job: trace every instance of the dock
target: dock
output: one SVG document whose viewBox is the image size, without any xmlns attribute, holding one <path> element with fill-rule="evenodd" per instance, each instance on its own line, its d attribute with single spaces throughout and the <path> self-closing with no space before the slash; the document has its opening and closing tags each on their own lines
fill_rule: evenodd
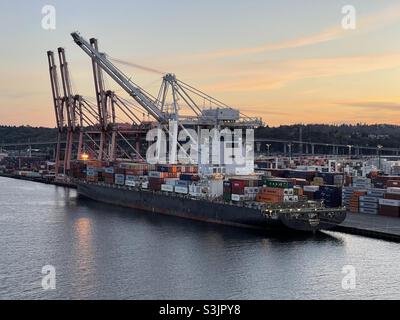
<svg viewBox="0 0 400 320">
<path fill-rule="evenodd" d="M 352 213 L 348 212 L 346 219 L 341 225 L 335 227 L 332 231 L 336 231 L 351 234 L 392 241 L 396 242 L 400 242 L 400 218 L 383 216 L 381 215 L 357 214 Z"/>
<path fill-rule="evenodd" d="M 48 180 L 43 178 L 27 177 L 14 174 L 12 174 L 0 173 L 0 177 L 22 180 L 40 183 L 58 186 L 63 187 L 76 189 L 77 187 L 75 184 L 67 182 L 56 181 L 52 180 Z"/>
</svg>

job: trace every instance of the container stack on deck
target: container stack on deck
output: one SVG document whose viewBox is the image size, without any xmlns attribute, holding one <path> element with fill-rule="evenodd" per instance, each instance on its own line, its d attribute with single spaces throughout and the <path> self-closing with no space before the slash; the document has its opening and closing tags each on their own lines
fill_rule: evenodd
<svg viewBox="0 0 400 320">
<path fill-rule="evenodd" d="M 254 201 L 259 191 L 259 187 L 261 186 L 261 180 L 254 177 L 234 177 L 229 180 L 230 184 L 231 196 L 231 200 L 235 202 L 248 201 Z M 227 199 L 227 192 L 229 188 L 227 183 L 224 187 L 224 194 Z"/>
<path fill-rule="evenodd" d="M 101 182 L 123 186 L 132 187 L 192 196 L 218 198 L 227 202 L 236 203 L 254 201 L 275 204 L 310 200 L 323 202 L 325 206 L 334 208 L 344 205 L 353 213 L 368 214 L 377 214 L 400 217 L 400 176 L 375 176 L 370 178 L 360 177 L 350 177 L 338 172 L 321 172 L 313 170 L 264 169 L 254 175 L 222 177 L 217 175 L 205 176 L 199 176 L 197 166 L 191 165 L 152 165 L 140 163 L 103 163 L 96 161 L 88 161 L 86 168 L 80 164 L 73 168 L 74 175 L 81 179 L 84 175 L 89 182 Z M 382 185 L 385 189 L 375 187 Z"/>
</svg>

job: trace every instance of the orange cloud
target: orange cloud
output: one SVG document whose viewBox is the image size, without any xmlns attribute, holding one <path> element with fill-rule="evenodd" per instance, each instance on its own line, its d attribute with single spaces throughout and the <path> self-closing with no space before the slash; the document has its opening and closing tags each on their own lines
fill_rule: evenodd
<svg viewBox="0 0 400 320">
<path fill-rule="evenodd" d="M 400 53 L 393 53 L 389 54 L 357 56 L 328 58 L 306 59 L 301 59 L 278 61 L 268 61 L 262 64 L 253 65 L 253 69 L 249 67 L 243 68 L 247 71 L 240 71 L 230 76 L 234 80 L 220 81 L 209 85 L 204 89 L 216 92 L 227 92 L 234 91 L 247 92 L 266 91 L 280 88 L 293 81 L 311 78 L 330 77 L 355 74 L 359 73 L 400 67 Z"/>
</svg>

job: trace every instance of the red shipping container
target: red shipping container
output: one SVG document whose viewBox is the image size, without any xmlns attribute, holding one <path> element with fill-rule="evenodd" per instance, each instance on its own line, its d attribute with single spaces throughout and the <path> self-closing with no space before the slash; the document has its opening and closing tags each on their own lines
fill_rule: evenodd
<svg viewBox="0 0 400 320">
<path fill-rule="evenodd" d="M 232 184 L 231 192 L 232 194 L 243 195 L 244 193 L 244 187 L 237 186 L 233 186 Z"/>
<path fill-rule="evenodd" d="M 383 205 L 380 205 L 379 212 L 380 215 L 392 217 L 400 217 L 400 207 Z"/>
<path fill-rule="evenodd" d="M 389 180 L 386 182 L 386 186 L 389 187 L 400 187 L 400 181 L 398 180 Z"/>
<path fill-rule="evenodd" d="M 165 180 L 166 179 L 160 178 L 154 178 L 150 177 L 149 180 L 149 189 L 153 191 L 157 191 L 161 190 L 161 185 L 164 184 Z"/>
<path fill-rule="evenodd" d="M 387 199 L 396 200 L 400 200 L 400 194 L 394 193 L 385 193 L 385 194 L 384 198 Z"/>
</svg>

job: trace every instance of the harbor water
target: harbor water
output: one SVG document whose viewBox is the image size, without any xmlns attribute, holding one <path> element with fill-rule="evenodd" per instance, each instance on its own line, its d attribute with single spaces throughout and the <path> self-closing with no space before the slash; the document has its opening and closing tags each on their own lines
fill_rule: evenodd
<svg viewBox="0 0 400 320">
<path fill-rule="evenodd" d="M 77 197 L 76 190 L 31 182 L 0 177 L 0 299 L 391 299 L 400 298 L 400 244 L 333 232 L 326 232 L 313 235 L 270 235 L 263 233 L 187 220 L 110 206 Z M 44 289 L 42 285 L 44 265 L 55 267 L 55 289 Z"/>
</svg>

